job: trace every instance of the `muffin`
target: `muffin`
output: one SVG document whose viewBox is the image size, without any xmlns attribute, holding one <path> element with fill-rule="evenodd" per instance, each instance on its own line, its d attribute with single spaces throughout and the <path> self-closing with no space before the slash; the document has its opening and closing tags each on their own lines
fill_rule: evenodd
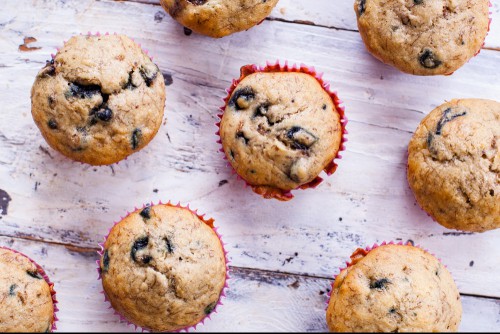
<svg viewBox="0 0 500 334">
<path fill-rule="evenodd" d="M 314 187 L 322 181 L 319 175 L 323 169 L 330 175 L 337 167 L 333 160 L 343 148 L 345 125 L 344 111 L 335 93 L 330 92 L 327 84 L 317 77 L 314 71 L 305 67 L 300 68 L 284 66 L 278 64 L 260 69 L 253 65 L 242 67 L 240 79 L 234 82 L 225 101 L 226 105 L 222 109 L 219 134 L 225 156 L 238 175 L 246 181 L 255 192 L 267 198 L 276 198 L 280 200 L 288 200 L 292 198 L 291 189 Z"/>
<path fill-rule="evenodd" d="M 35 122 L 48 144 L 53 148 L 71 159 L 93 165 L 105 165 L 115 163 L 146 146 L 156 134 L 162 122 L 165 102 L 165 84 L 161 73 L 158 68 L 136 43 L 126 36 L 120 35 L 73 36 L 57 53 L 53 59 L 38 73 L 31 91 L 32 115 Z"/>
<path fill-rule="evenodd" d="M 218 235 L 213 228 L 213 220 L 204 220 L 188 209 L 168 204 L 161 204 L 146 207 L 130 214 L 112 228 L 104 244 L 99 269 L 105 294 L 114 309 L 131 323 L 151 331 L 175 331 L 196 325 L 214 311 L 223 292 L 226 278 L 226 263 L 225 252 Z"/>
<path fill-rule="evenodd" d="M 0 247 L 0 285 L 1 287 L 0 298 L 2 305 L 0 312 L 0 332 L 51 332 L 55 327 L 55 310 L 56 312 L 53 284 L 49 282 L 42 268 L 24 255 L 4 247 Z"/>
<path fill-rule="evenodd" d="M 279 0 L 241 0 L 237 1 L 229 0 L 160 0 L 161 5 L 171 16 L 174 19 L 186 27 L 198 33 L 213 37 L 218 38 L 237 32 L 249 29 L 265 19 L 276 5 Z"/>
<path fill-rule="evenodd" d="M 408 181 L 418 203 L 435 221 L 448 228 L 466 231 L 479 232 L 500 228 L 500 102 L 477 99 L 456 99 L 439 106 L 422 120 L 409 144 L 408 153 Z"/>
<path fill-rule="evenodd" d="M 357 249 L 351 256 L 351 263 L 335 278 L 326 314 L 327 323 L 330 331 L 343 332 L 434 332 L 457 331 L 461 320 L 462 309 L 459 293 L 451 275 L 438 259 L 420 248 L 409 245 L 384 244 L 370 249 Z"/>
<path fill-rule="evenodd" d="M 458 0 L 454 1 L 436 0 L 355 0 L 354 7 L 357 17 L 358 28 L 362 38 L 369 52 L 383 62 L 393 66 L 404 72 L 417 75 L 444 75 L 451 74 L 459 68 L 480 51 L 489 28 L 489 0 Z"/>
</svg>

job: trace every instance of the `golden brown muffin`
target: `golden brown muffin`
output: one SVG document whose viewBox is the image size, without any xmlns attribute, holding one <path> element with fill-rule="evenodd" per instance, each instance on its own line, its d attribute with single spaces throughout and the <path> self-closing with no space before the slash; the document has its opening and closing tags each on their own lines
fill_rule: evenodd
<svg viewBox="0 0 500 334">
<path fill-rule="evenodd" d="M 54 306 L 50 287 L 35 264 L 29 259 L 23 255 L 8 249 L 0 247 L 0 299 L 1 303 L 0 314 L 0 332 L 51 332 L 54 321 Z"/>
<path fill-rule="evenodd" d="M 187 209 L 166 205 L 154 205 L 132 213 L 112 228 L 104 246 L 103 255 L 100 262 L 100 268 L 104 290 L 113 308 L 134 324 L 153 331 L 173 331 L 195 325 L 212 312 L 217 304 L 225 284 L 226 272 L 225 256 L 221 242 L 211 226 L 212 221 L 204 221 Z"/>
<path fill-rule="evenodd" d="M 430 75 L 451 74 L 463 65 L 477 53 L 483 44 L 489 28 L 489 0 L 355 0 L 354 7 L 356 12 L 359 31 L 368 50 L 378 59 L 399 69 L 404 72 L 417 75 Z"/>
<path fill-rule="evenodd" d="M 341 116 L 332 98 L 315 77 L 307 73 L 293 72 L 256 72 L 245 77 L 238 83 L 227 102 L 220 125 L 220 135 L 223 148 L 228 160 L 237 173 L 259 194 L 284 200 L 291 199 L 283 194 L 314 181 L 322 171 L 330 165 L 341 148 L 343 129 L 341 123 Z"/>
<path fill-rule="evenodd" d="M 156 134 L 162 122 L 165 102 L 165 84 L 161 73 L 158 68 L 136 43 L 124 35 L 83 36 L 79 35 L 71 38 L 56 55 L 38 74 L 31 92 L 33 118 L 45 139 L 51 147 L 72 159 L 94 165 L 103 165 L 115 163 L 146 146 Z"/>
<path fill-rule="evenodd" d="M 351 256 L 352 263 L 336 277 L 327 310 L 326 318 L 330 331 L 341 332 L 442 332 L 457 331 L 461 320 L 462 310 L 459 293 L 451 275 L 437 258 L 417 247 L 406 245 L 383 245 L 368 251 L 359 248 Z"/>
<path fill-rule="evenodd" d="M 439 106 L 422 120 L 409 144 L 408 171 L 408 181 L 420 206 L 438 222 L 445 227 L 459 230 L 480 232 L 500 228 L 500 103 L 491 100 L 471 99 L 457 99 Z"/>
<path fill-rule="evenodd" d="M 278 0 L 178 0 L 160 0 L 162 6 L 176 21 L 195 32 L 213 37 L 218 38 L 237 32 L 249 29 L 259 23 L 266 18 L 277 4 Z"/>
</svg>

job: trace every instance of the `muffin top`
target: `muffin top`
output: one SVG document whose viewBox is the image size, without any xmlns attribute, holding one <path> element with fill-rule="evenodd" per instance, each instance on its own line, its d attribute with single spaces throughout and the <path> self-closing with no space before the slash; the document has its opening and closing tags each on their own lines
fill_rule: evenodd
<svg viewBox="0 0 500 334">
<path fill-rule="evenodd" d="M 489 23 L 489 0 L 355 0 L 354 6 L 357 16 L 359 30 L 368 50 L 379 59 L 407 73 L 419 75 L 429 75 L 450 74 L 462 66 L 480 50 L 488 31 Z"/>
<path fill-rule="evenodd" d="M 296 72 L 257 72 L 247 76 L 241 80 L 232 93 L 225 108 L 220 125 L 220 135 L 224 151 L 228 160 L 239 175 L 251 185 L 256 192 L 289 191 L 313 181 L 335 158 L 341 145 L 342 133 L 341 118 L 330 95 L 312 75 Z"/>
<path fill-rule="evenodd" d="M 356 250 L 351 257 L 352 263 L 336 277 L 332 290 L 326 316 L 329 330 L 341 332 L 413 332 L 456 331 L 460 323 L 462 311 L 459 292 L 448 270 L 433 256 L 417 247 L 406 245 L 384 245 L 368 251 L 361 249 Z"/>
<path fill-rule="evenodd" d="M 457 99 L 439 106 L 422 120 L 409 144 L 408 171 L 408 181 L 420 206 L 431 215 L 434 219 L 445 227 L 460 230 L 482 232 L 500 227 L 500 103 L 491 100 L 471 99 Z"/>
<path fill-rule="evenodd" d="M 156 134 L 162 122 L 165 99 L 165 86 L 162 74 L 157 67 L 138 45 L 126 36 L 121 35 L 83 36 L 74 36 L 59 50 L 54 59 L 50 62 L 38 73 L 31 92 L 33 118 L 49 145 L 71 159 L 95 165 L 112 164 L 143 148 Z"/>
<path fill-rule="evenodd" d="M 212 312 L 218 302 L 222 290 L 225 284 L 226 270 L 225 255 L 218 237 L 210 225 L 211 221 L 205 222 L 187 209 L 166 205 L 156 205 L 133 212 L 113 227 L 104 245 L 104 251 L 100 263 L 100 268 L 104 290 L 113 307 L 131 322 L 141 327 L 155 331 L 172 331 L 195 325 Z"/>
<path fill-rule="evenodd" d="M 278 0 L 240 0 L 236 1 L 232 0 L 160 0 L 162 6 L 173 18 L 186 27 L 198 33 L 218 38 L 237 32 L 248 29 L 259 23 L 266 18 L 278 2 Z"/>
<path fill-rule="evenodd" d="M 51 293 L 51 289 L 34 263 L 30 261 L 27 257 L 11 250 L 0 247 L 0 298 L 2 306 L 0 310 L 0 332 L 51 332 L 54 319 L 54 307 Z"/>
</svg>

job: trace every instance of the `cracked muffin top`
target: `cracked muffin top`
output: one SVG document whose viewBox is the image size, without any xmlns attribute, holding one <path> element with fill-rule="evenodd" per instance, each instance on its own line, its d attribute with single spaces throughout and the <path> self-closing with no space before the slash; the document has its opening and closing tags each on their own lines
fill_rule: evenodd
<svg viewBox="0 0 500 334">
<path fill-rule="evenodd" d="M 0 312 L 0 332 L 51 332 L 54 320 L 54 306 L 50 287 L 41 274 L 35 264 L 25 256 L 8 249 L 0 248 L 0 300 L 2 306 Z"/>
<path fill-rule="evenodd" d="M 488 31 L 489 23 L 489 0 L 356 0 L 354 6 L 357 16 L 358 28 L 367 48 L 374 56 L 382 61 L 395 67 L 404 72 L 417 75 L 444 75 L 453 73 L 479 52 Z"/>
<path fill-rule="evenodd" d="M 438 107 L 422 120 L 409 144 L 408 171 L 408 181 L 420 206 L 440 224 L 451 229 L 480 232 L 500 228 L 500 103 L 491 100 L 471 99 L 456 99 Z"/>
<path fill-rule="evenodd" d="M 71 38 L 46 65 L 38 74 L 31 91 L 32 115 L 44 138 L 50 146 L 71 159 L 93 165 L 105 165 L 115 163 L 146 146 L 156 134 L 162 122 L 165 102 L 165 84 L 161 73 L 158 68 L 136 43 L 124 35 L 83 36 L 79 35 Z"/>
<path fill-rule="evenodd" d="M 351 263 L 337 276 L 333 285 L 326 316 L 329 329 L 336 332 L 444 332 L 457 331 L 461 320 L 462 310 L 459 292 L 450 273 L 440 261 L 430 254 L 417 247 L 406 245 L 383 245 L 369 251 L 359 248 L 351 256 Z"/>
<path fill-rule="evenodd" d="M 213 37 L 218 38 L 237 32 L 249 29 L 259 23 L 266 18 L 277 4 L 278 0 L 173 0 L 160 0 L 162 6 L 176 21 L 195 32 Z"/>
<path fill-rule="evenodd" d="M 251 185 L 254 191 L 265 196 L 275 197 L 284 201 L 290 198 L 280 197 L 285 193 L 309 183 L 316 179 L 320 172 L 329 166 L 339 151 L 342 139 L 341 117 L 332 98 L 315 77 L 309 74 L 297 72 L 257 72 L 247 76 L 236 86 L 225 107 L 220 126 L 220 133 L 223 149 L 229 162 L 238 174 Z"/>
<path fill-rule="evenodd" d="M 220 240 L 211 225 L 212 221 L 204 221 L 187 209 L 166 205 L 155 205 L 133 212 L 112 228 L 105 242 L 100 264 L 103 288 L 113 308 L 134 324 L 153 331 L 172 331 L 195 325 L 212 312 L 216 306 L 225 283 L 226 271 L 225 255 Z"/>
</svg>

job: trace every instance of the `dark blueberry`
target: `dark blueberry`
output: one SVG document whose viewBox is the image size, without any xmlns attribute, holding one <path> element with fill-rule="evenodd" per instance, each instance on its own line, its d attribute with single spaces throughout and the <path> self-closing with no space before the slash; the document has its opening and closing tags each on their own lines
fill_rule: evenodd
<svg viewBox="0 0 500 334">
<path fill-rule="evenodd" d="M 184 33 L 186 36 L 190 36 L 191 35 L 193 31 L 190 29 L 186 27 L 184 27 Z"/>
<path fill-rule="evenodd" d="M 55 104 L 55 100 L 52 96 L 48 96 L 48 101 L 49 107 L 54 108 Z"/>
<path fill-rule="evenodd" d="M 387 285 L 391 283 L 388 279 L 384 278 L 381 279 L 373 281 L 371 281 L 369 286 L 371 290 L 372 289 L 377 289 L 382 290 L 380 289 L 385 289 Z"/>
<path fill-rule="evenodd" d="M 255 94 L 252 88 L 247 86 L 247 87 L 242 88 L 235 91 L 232 96 L 229 102 L 229 106 L 236 109 L 236 110 L 240 110 L 248 108 L 248 102 L 252 101 L 255 97 Z"/>
<path fill-rule="evenodd" d="M 147 86 L 150 87 L 153 82 L 157 76 L 158 72 L 158 68 L 154 64 L 154 68 L 150 67 L 149 68 L 142 66 L 141 66 L 139 70 L 141 75 L 143 78 Z"/>
<path fill-rule="evenodd" d="M 147 256 L 142 257 L 142 263 L 145 264 L 149 264 L 153 258 L 151 256 L 147 255 Z"/>
<path fill-rule="evenodd" d="M 138 251 L 146 247 L 147 247 L 149 241 L 149 237 L 147 236 L 140 238 L 135 241 L 131 249 L 131 255 L 132 259 L 136 262 L 138 261 L 136 257 L 136 255 L 137 251 Z"/>
<path fill-rule="evenodd" d="M 133 150 L 137 149 L 137 148 L 139 145 L 140 140 L 142 135 L 142 131 L 140 129 L 136 128 L 132 133 L 131 140 L 131 145 Z"/>
<path fill-rule="evenodd" d="M 442 116 L 437 125 L 436 130 L 436 135 L 441 135 L 444 125 L 456 118 L 459 117 L 467 115 L 467 111 L 463 111 L 453 114 L 451 114 L 452 110 L 453 109 L 449 108 L 444 111 Z"/>
<path fill-rule="evenodd" d="M 18 287 L 17 286 L 16 284 L 12 284 L 9 289 L 9 294 L 10 296 L 14 296 L 15 294 L 14 290 Z"/>
<path fill-rule="evenodd" d="M 128 89 L 132 90 L 138 87 L 133 83 L 133 75 L 134 71 L 133 70 L 129 72 L 129 77 L 127 82 L 123 88 L 124 89 Z"/>
<path fill-rule="evenodd" d="M 151 214 L 151 208 L 149 206 L 145 207 L 140 213 L 140 217 L 141 216 L 145 219 L 150 219 L 151 217 L 150 212 Z"/>
<path fill-rule="evenodd" d="M 165 73 L 163 74 L 165 86 L 169 86 L 173 84 L 173 79 L 172 75 L 168 74 L 169 73 Z"/>
<path fill-rule="evenodd" d="M 253 117 L 266 117 L 268 110 L 270 106 L 270 104 L 269 103 L 266 103 L 259 105 L 256 109 L 254 113 Z"/>
<path fill-rule="evenodd" d="M 236 138 L 239 139 L 243 139 L 246 146 L 248 144 L 249 140 L 242 131 L 240 131 L 236 133 Z"/>
<path fill-rule="evenodd" d="M 429 132 L 427 138 L 427 147 L 430 148 L 432 144 L 434 138 L 434 134 L 431 132 Z"/>
<path fill-rule="evenodd" d="M 419 5 L 423 3 L 425 1 L 423 0 L 414 0 L 414 3 L 417 5 Z"/>
<path fill-rule="evenodd" d="M 389 311 L 389 313 L 393 314 L 394 313 L 396 312 L 396 308 L 394 307 L 392 307 Z"/>
<path fill-rule="evenodd" d="M 326 110 L 327 109 L 327 105 L 325 103 L 322 107 L 323 110 Z"/>
<path fill-rule="evenodd" d="M 195 5 L 203 5 L 209 0 L 186 0 L 189 2 Z"/>
<path fill-rule="evenodd" d="M 317 140 L 317 137 L 301 127 L 297 126 L 292 126 L 286 133 L 286 138 L 290 141 L 290 146 L 294 149 L 306 150 L 312 146 Z"/>
<path fill-rule="evenodd" d="M 30 276 L 37 279 L 43 279 L 39 272 L 35 269 L 36 270 L 27 270 L 26 273 Z"/>
<path fill-rule="evenodd" d="M 365 12 L 366 8 L 366 0 L 359 0 L 358 9 L 359 15 L 361 15 Z"/>
<path fill-rule="evenodd" d="M 55 75 L 55 71 L 54 60 L 52 59 L 51 61 L 47 61 L 46 64 L 40 73 L 40 76 L 53 76 Z"/>
<path fill-rule="evenodd" d="M 101 94 L 101 90 L 100 86 L 96 85 L 82 85 L 75 83 L 70 83 L 69 86 L 69 90 L 66 95 L 66 97 L 74 97 L 83 99 L 86 98 L 92 98 L 94 95 Z"/>
<path fill-rule="evenodd" d="M 213 312 L 213 311 L 217 305 L 217 302 L 214 302 L 205 307 L 204 311 L 206 315 L 208 315 Z"/>
<path fill-rule="evenodd" d="M 173 253 L 174 248 L 173 247 L 171 240 L 167 237 L 164 238 L 164 239 L 166 243 L 166 248 L 168 253 Z"/>
<path fill-rule="evenodd" d="M 437 58 L 434 54 L 432 50 L 431 50 L 427 48 L 420 53 L 418 60 L 419 59 L 420 64 L 424 67 L 428 69 L 434 69 L 438 67 L 442 64 L 442 61 Z"/>
<path fill-rule="evenodd" d="M 109 265 L 110 259 L 109 255 L 108 250 L 105 250 L 104 254 L 103 255 L 103 266 L 102 270 L 105 272 L 107 272 L 109 269 Z"/>
<path fill-rule="evenodd" d="M 113 116 L 113 114 L 112 110 L 108 107 L 105 107 L 98 110 L 95 115 L 99 120 L 107 122 L 110 121 Z"/>
<path fill-rule="evenodd" d="M 58 129 L 58 125 L 56 121 L 54 119 L 50 119 L 47 123 L 48 127 L 53 130 Z"/>
</svg>

